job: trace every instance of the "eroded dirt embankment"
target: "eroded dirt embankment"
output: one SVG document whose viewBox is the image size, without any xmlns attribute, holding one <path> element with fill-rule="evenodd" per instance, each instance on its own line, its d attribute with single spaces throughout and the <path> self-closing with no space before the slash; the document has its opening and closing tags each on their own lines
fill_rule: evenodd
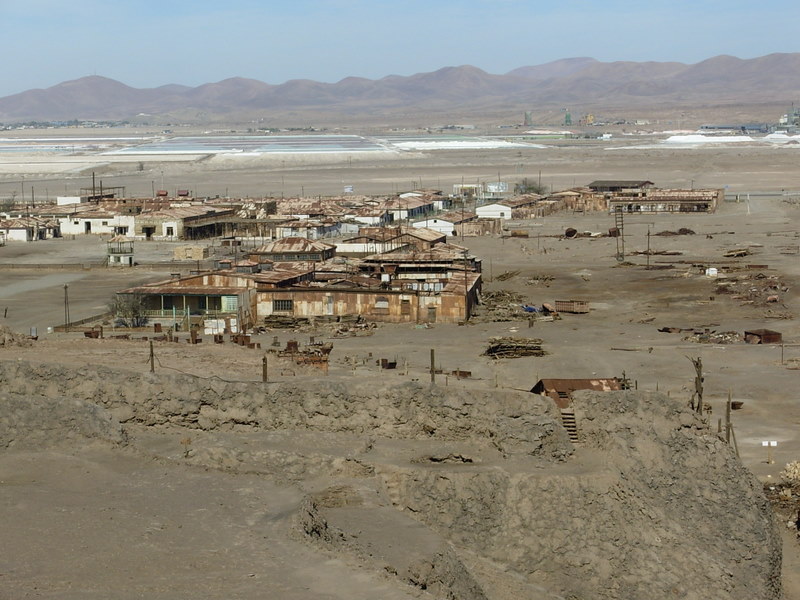
<svg viewBox="0 0 800 600">
<path fill-rule="evenodd" d="M 100 438 L 180 463 L 220 467 L 213 457 L 227 451 L 226 471 L 259 472 L 271 476 L 290 464 L 285 477 L 307 493 L 290 518 L 292 531 L 326 551 L 349 556 L 371 572 L 383 572 L 401 588 L 411 585 L 421 597 L 503 600 L 513 598 L 779 598 L 781 553 L 772 513 L 755 479 L 706 425 L 681 404 L 662 395 L 634 392 L 580 394 L 574 403 L 583 443 L 571 445 L 549 400 L 523 393 L 488 389 L 479 393 L 417 385 L 385 386 L 375 381 L 324 380 L 291 384 L 237 384 L 172 375 L 140 375 L 99 368 L 72 369 L 0 361 L 3 410 L 14 417 L 0 422 L 0 449 L 53 444 L 61 431 L 71 437 Z M 184 454 L 163 450 L 152 438 L 192 434 L 192 448 Z M 297 466 L 333 464 L 344 457 L 356 461 L 360 468 L 328 471 Z M 259 454 L 258 436 L 273 435 L 270 452 Z M 282 458 L 267 469 L 252 469 L 279 450 Z"/>
</svg>

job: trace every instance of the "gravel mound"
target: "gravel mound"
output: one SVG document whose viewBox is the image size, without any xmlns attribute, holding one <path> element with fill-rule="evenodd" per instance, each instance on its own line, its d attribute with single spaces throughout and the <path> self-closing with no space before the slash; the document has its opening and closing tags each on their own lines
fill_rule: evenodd
<svg viewBox="0 0 800 600">
<path fill-rule="evenodd" d="M 0 325 L 0 347 L 28 346 L 32 345 L 33 341 L 27 336 L 14 331 L 4 325 Z"/>
</svg>

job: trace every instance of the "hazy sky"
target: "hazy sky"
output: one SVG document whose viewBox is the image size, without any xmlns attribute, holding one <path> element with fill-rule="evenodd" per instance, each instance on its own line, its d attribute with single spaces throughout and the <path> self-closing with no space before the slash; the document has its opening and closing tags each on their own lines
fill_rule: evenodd
<svg viewBox="0 0 800 600">
<path fill-rule="evenodd" d="M 747 59 L 775 52 L 800 51 L 794 31 L 800 20 L 799 0 L 581 0 L 215 0 L 0 0 L 3 41 L 0 97 L 96 73 L 136 87 L 154 87 L 169 83 L 196 85 L 241 75 L 275 84 L 296 78 L 332 82 L 351 75 L 375 79 L 391 74 L 407 75 L 470 63 L 491 73 L 504 73 L 516 68 L 568 57 L 587 56 L 600 60 L 673 61 L 693 63 L 724 53 Z"/>
</svg>

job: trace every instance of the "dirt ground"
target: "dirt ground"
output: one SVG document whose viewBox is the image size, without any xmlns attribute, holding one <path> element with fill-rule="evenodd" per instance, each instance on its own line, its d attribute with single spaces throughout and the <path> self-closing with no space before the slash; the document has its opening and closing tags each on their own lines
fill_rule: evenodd
<svg viewBox="0 0 800 600">
<path fill-rule="evenodd" d="M 741 462 L 763 482 L 778 481 L 783 465 L 800 457 L 796 384 L 800 360 L 800 311 L 798 254 L 800 207 L 784 196 L 752 195 L 748 202 L 725 203 L 712 215 L 638 216 L 625 219 L 627 263 L 615 260 L 617 240 L 606 237 L 563 238 L 565 228 L 604 233 L 614 224 L 608 214 L 562 214 L 508 226 L 528 231 L 528 238 L 455 238 L 483 260 L 484 291 L 509 290 L 531 305 L 565 299 L 589 300 L 591 311 L 531 325 L 521 312 L 510 321 L 493 322 L 484 307 L 467 325 L 382 325 L 358 337 L 334 337 L 332 328 L 270 331 L 254 338 L 265 347 L 311 336 L 334 344 L 328 375 L 276 361 L 270 365 L 270 380 L 282 385 L 302 381 L 356 382 L 377 385 L 427 382 L 431 348 L 442 371 L 469 370 L 469 380 L 437 375 L 437 385 L 472 394 L 530 389 L 539 378 L 628 376 L 639 390 L 659 391 L 688 404 L 695 374 L 687 357 L 702 357 L 713 430 L 729 394 L 744 405 L 732 415 Z M 160 578 L 130 586 L 130 597 L 169 597 L 170 590 L 200 589 L 218 577 L 230 596 L 253 597 L 254 590 L 265 589 L 277 597 L 413 597 L 417 592 L 396 587 L 349 557 L 332 554 L 325 561 L 301 542 L 274 532 L 286 524 L 281 515 L 301 501 L 299 488 L 256 474 L 188 468 L 158 450 L 171 434 L 131 430 L 143 443 L 122 452 L 95 441 L 70 449 L 49 446 L 4 452 L 0 477 L 4 505 L 25 516 L 7 533 L 14 539 L 52 534 L 52 546 L 77 557 L 91 545 L 86 557 L 115 556 L 124 544 L 113 532 L 122 518 L 125 535 L 138 530 L 137 539 L 124 541 L 131 555 L 126 570 L 90 589 L 78 587 L 58 553 L 15 560 L 14 581 L 41 581 L 47 591 L 27 590 L 30 597 L 103 597 L 138 574 L 146 561 L 164 562 Z M 207 165 L 181 172 L 182 181 L 195 176 L 199 190 L 224 180 L 233 195 L 274 184 L 279 174 L 294 186 L 305 180 L 307 193 L 330 193 L 346 175 L 365 193 L 391 190 L 405 179 L 444 188 L 459 177 L 491 179 L 501 164 L 507 174 L 518 159 L 521 173 L 533 176 L 542 168 L 545 182 L 560 187 L 602 178 L 646 177 L 660 185 L 730 186 L 731 192 L 800 190 L 793 149 L 609 150 L 594 148 L 565 148 L 519 157 L 507 151 L 408 158 L 401 164 L 278 168 L 272 165 L 220 173 Z M 9 309 L 0 324 L 21 332 L 36 326 L 41 339 L 33 345 L 0 347 L 0 360 L 148 372 L 148 343 L 140 340 L 89 340 L 76 333 L 47 334 L 47 328 L 64 322 L 64 285 L 68 284 L 71 319 L 102 313 L 113 290 L 167 277 L 168 270 L 2 268 L 4 264 L 89 263 L 102 252 L 102 241 L 79 239 L 0 247 L 0 310 Z M 183 338 L 178 344 L 156 343 L 157 373 L 192 375 L 210 381 L 260 381 L 263 353 L 231 345 L 188 345 Z M 699 343 L 686 339 L 690 332 L 661 333 L 661 327 L 727 332 L 766 328 L 782 332 L 785 345 Z M 490 336 L 541 337 L 547 356 L 496 361 L 482 355 Z M 792 532 L 784 532 L 784 596 L 800 599 L 800 551 Z M 651 256 L 651 269 L 646 268 L 647 233 L 693 229 L 695 235 L 650 236 L 650 248 L 680 254 Z M 110 173 L 103 176 L 136 189 L 146 175 Z M 171 245 L 158 244 L 143 249 L 153 261 L 170 259 Z M 209 555 L 203 544 L 225 531 L 221 550 Z M 376 363 L 382 357 L 399 362 L 396 371 L 382 371 Z M 722 257 L 727 250 L 747 247 L 750 255 L 736 259 Z M 766 440 L 778 441 L 770 465 L 761 442 Z M 108 523 L 81 517 L 82 510 L 108 515 Z M 290 451 L 291 444 L 275 433 L 275 446 Z M 719 267 L 719 277 L 706 277 L 703 267 Z M 0 574 L 12 562 L 0 555 Z M 737 293 L 723 292 L 726 282 L 737 287 Z M 777 288 L 763 292 L 764 281 Z M 197 504 L 198 494 L 212 500 Z"/>
</svg>

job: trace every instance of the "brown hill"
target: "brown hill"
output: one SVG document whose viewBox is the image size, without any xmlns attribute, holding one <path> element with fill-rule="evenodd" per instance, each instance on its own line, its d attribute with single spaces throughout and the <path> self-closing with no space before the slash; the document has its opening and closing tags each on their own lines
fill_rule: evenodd
<svg viewBox="0 0 800 600">
<path fill-rule="evenodd" d="M 401 111 L 458 111 L 463 114 L 488 110 L 537 107 L 582 106 L 652 107 L 678 103 L 687 106 L 716 103 L 790 102 L 800 95 L 800 53 L 775 54 L 748 60 L 722 55 L 691 65 L 674 62 L 600 62 L 590 58 L 575 58 L 516 69 L 504 75 L 494 75 L 472 66 L 446 67 L 433 72 L 403 76 L 391 75 L 377 80 L 349 77 L 332 84 L 299 79 L 276 85 L 238 77 L 194 87 L 167 85 L 150 89 L 137 89 L 107 78 L 94 76 L 68 81 L 46 89 L 30 90 L 0 99 L 0 121 L 129 118 L 139 113 L 158 114 L 198 112 L 211 115 L 232 115 L 238 113 L 324 111 L 331 114 L 359 111 L 389 114 Z"/>
<path fill-rule="evenodd" d="M 596 59 L 585 57 L 570 58 L 562 59 L 540 65 L 521 67 L 510 71 L 507 75 L 522 77 L 529 79 L 540 80 L 554 79 L 566 77 L 582 70 L 590 66 L 599 63 Z"/>
</svg>

